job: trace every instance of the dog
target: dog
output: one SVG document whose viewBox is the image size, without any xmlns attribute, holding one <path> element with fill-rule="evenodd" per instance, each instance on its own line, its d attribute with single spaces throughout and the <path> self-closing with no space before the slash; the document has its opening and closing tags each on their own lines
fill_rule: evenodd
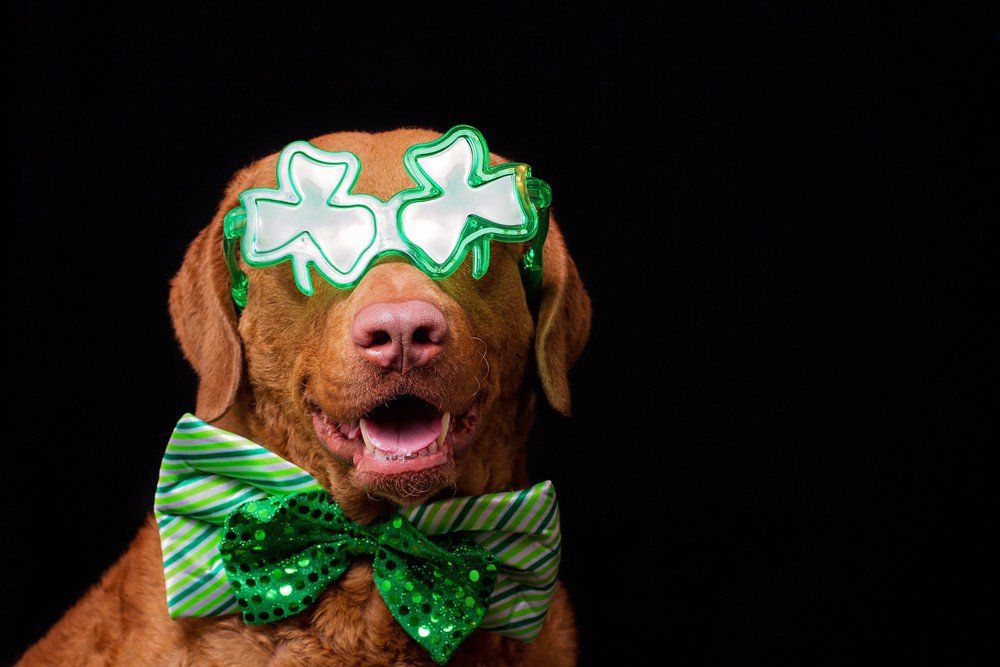
<svg viewBox="0 0 1000 667">
<path fill-rule="evenodd" d="M 244 312 L 234 308 L 223 247 L 223 218 L 247 188 L 275 186 L 277 153 L 244 168 L 233 176 L 215 217 L 190 246 L 171 288 L 169 308 L 180 347 L 199 377 L 195 415 L 206 422 L 259 443 L 311 474 L 355 522 L 370 523 L 400 507 L 437 499 L 527 488 L 525 444 L 534 416 L 539 385 L 548 403 L 561 414 L 571 412 L 567 371 L 582 352 L 590 330 L 591 304 L 555 220 L 551 221 L 543 252 L 543 288 L 537 315 L 532 317 L 518 267 L 530 243 L 493 243 L 489 270 L 479 280 L 472 277 L 470 258 L 449 277 L 436 281 L 401 256 L 386 256 L 375 263 L 353 289 L 341 289 L 318 279 L 311 297 L 297 290 L 287 264 L 255 268 L 239 260 L 250 281 Z M 248 625 L 237 615 L 171 620 L 166 606 L 161 544 L 152 516 L 124 555 L 48 633 L 21 658 L 22 665 L 106 664 L 433 665 L 421 647 L 404 632 L 375 588 L 370 559 L 359 559 L 304 612 L 271 624 Z M 390 473 L 368 465 L 344 427 L 377 410 L 433 410 L 451 415 L 450 431 L 431 461 Z M 557 585 L 543 628 L 531 644 L 479 628 L 457 649 L 449 664 L 575 664 L 578 640 L 571 606 L 561 583 Z M 439 136 L 428 129 L 403 129 L 377 134 L 350 132 L 327 134 L 310 142 L 326 151 L 353 151 L 364 165 L 354 191 L 386 198 L 412 184 L 402 164 L 406 148 Z M 404 345 L 384 331 L 388 321 L 401 328 Z M 492 165 L 506 161 L 490 154 Z"/>
</svg>

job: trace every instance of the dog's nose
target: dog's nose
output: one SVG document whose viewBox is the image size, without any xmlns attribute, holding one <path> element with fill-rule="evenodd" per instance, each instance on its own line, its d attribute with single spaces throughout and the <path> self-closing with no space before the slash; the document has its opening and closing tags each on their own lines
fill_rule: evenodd
<svg viewBox="0 0 1000 667">
<path fill-rule="evenodd" d="M 440 308 L 420 299 L 394 303 L 380 302 L 368 305 L 356 313 L 350 331 L 352 340 L 363 357 L 385 369 L 394 369 L 404 373 L 411 369 L 425 365 L 441 350 L 449 331 L 448 323 Z"/>
</svg>

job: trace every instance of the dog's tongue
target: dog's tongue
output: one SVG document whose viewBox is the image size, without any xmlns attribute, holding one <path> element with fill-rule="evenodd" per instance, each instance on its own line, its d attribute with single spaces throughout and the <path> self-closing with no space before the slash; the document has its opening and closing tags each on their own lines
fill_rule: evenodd
<svg viewBox="0 0 1000 667">
<path fill-rule="evenodd" d="M 397 401 L 374 410 L 364 421 L 365 437 L 378 449 L 388 453 L 405 455 L 414 453 L 424 448 L 437 439 L 442 427 L 442 414 L 427 404 L 418 404 L 407 401 Z"/>
</svg>

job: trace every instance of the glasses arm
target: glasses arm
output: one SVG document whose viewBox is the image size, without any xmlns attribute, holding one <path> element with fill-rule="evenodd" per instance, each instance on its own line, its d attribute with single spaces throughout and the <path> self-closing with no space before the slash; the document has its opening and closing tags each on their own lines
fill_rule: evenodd
<svg viewBox="0 0 1000 667">
<path fill-rule="evenodd" d="M 231 293 L 238 312 L 242 312 L 246 305 L 247 299 L 248 277 L 239 267 L 236 256 L 239 240 L 246 230 L 246 210 L 241 206 L 232 209 L 224 216 L 223 225 L 224 234 L 223 243 L 224 254 L 231 280 Z"/>
<path fill-rule="evenodd" d="M 528 300 L 528 304 L 532 313 L 536 318 L 540 304 L 543 279 L 543 247 L 547 235 L 549 223 L 549 209 L 551 202 L 551 189 L 549 185 L 540 179 L 529 177 L 526 182 L 529 199 L 537 212 L 538 222 L 538 228 L 531 245 L 522 258 L 521 263 L 521 273 Z"/>
</svg>

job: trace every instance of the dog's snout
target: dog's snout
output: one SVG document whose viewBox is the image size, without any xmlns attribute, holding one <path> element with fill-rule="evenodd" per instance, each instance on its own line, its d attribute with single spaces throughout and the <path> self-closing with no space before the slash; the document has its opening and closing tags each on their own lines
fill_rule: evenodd
<svg viewBox="0 0 1000 667">
<path fill-rule="evenodd" d="M 352 340 L 361 355 L 368 360 L 384 369 L 397 370 L 404 373 L 413 368 L 424 366 L 441 351 L 449 332 L 448 322 L 441 310 L 432 304 L 421 300 L 410 300 L 402 302 L 380 302 L 368 305 L 357 312 L 353 320 L 350 331 Z"/>
</svg>

